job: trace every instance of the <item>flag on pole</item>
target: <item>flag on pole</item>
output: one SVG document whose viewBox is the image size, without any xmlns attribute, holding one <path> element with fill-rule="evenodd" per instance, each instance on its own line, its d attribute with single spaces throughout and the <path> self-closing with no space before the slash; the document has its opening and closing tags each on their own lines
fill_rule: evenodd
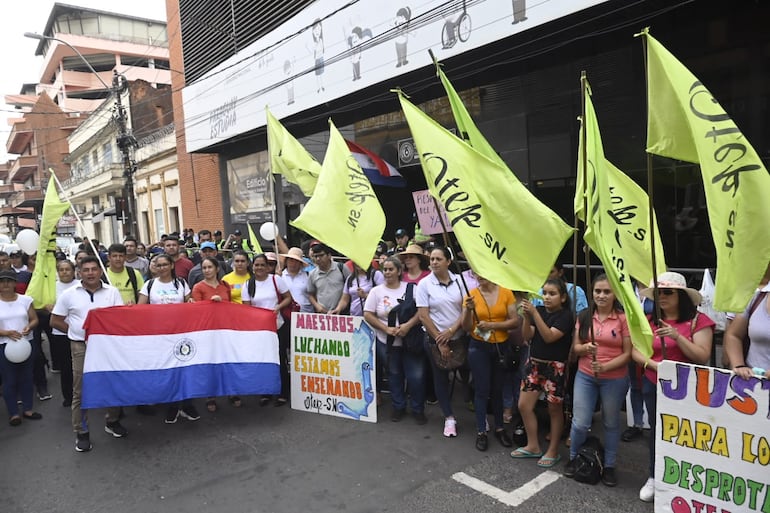
<svg viewBox="0 0 770 513">
<path fill-rule="evenodd" d="M 612 201 L 618 194 L 611 189 L 611 178 L 617 180 L 617 175 L 612 175 L 605 158 L 598 123 L 591 99 L 588 84 L 585 79 L 583 83 L 586 118 L 581 127 L 580 147 L 578 157 L 578 175 L 579 185 L 576 189 L 575 202 L 575 214 L 584 219 L 586 228 L 584 239 L 601 261 L 608 279 L 617 298 L 623 304 L 632 340 L 637 349 L 647 356 L 652 354 L 652 331 L 641 304 L 635 294 L 633 283 L 626 264 L 627 255 L 633 252 L 625 244 L 625 240 L 617 235 L 626 229 L 618 224 L 616 208 L 618 204 Z M 625 207 L 639 206 L 629 203 L 631 198 L 622 198 Z M 586 195 L 582 186 L 583 176 L 588 185 Z M 583 207 L 584 198 L 589 214 L 585 215 Z M 646 227 L 647 222 L 643 220 L 639 222 Z M 649 252 L 646 256 L 649 262 L 650 256 Z M 585 152 L 582 148 L 585 139 Z M 580 203 L 580 215 L 577 208 Z M 585 154 L 585 169 L 583 160 Z"/>
<path fill-rule="evenodd" d="M 667 269 L 663 248 L 656 219 L 654 229 L 656 244 L 656 264 L 659 272 L 654 273 L 652 269 L 651 252 L 651 240 L 649 234 L 649 200 L 645 191 L 629 177 L 605 158 L 602 153 L 595 162 L 596 171 L 605 175 L 611 202 L 608 213 L 613 224 L 613 236 L 619 239 L 619 245 L 623 248 L 625 267 L 629 274 L 646 286 L 652 281 L 654 274 L 659 274 Z M 585 223 L 583 208 L 583 176 L 582 163 L 579 159 L 574 208 L 575 215 Z M 598 146 L 601 150 L 601 141 Z"/>
<path fill-rule="evenodd" d="M 461 138 L 480 153 L 498 164 L 499 166 L 507 169 L 507 165 L 484 137 L 475 124 L 460 97 L 443 71 L 440 64 L 434 61 L 438 75 L 446 91 L 457 127 L 460 132 Z M 513 179 L 518 180 L 515 175 L 511 172 Z"/>
<path fill-rule="evenodd" d="M 297 185 L 306 197 L 312 196 L 322 167 L 315 159 L 285 128 L 266 107 L 268 146 L 272 174 L 282 174 L 288 181 Z"/>
<path fill-rule="evenodd" d="M 367 149 L 353 142 L 346 140 L 346 143 L 352 155 L 359 164 L 367 177 L 372 184 L 389 187 L 402 188 L 406 186 L 406 181 L 395 167 Z"/>
<path fill-rule="evenodd" d="M 365 269 L 369 268 L 377 246 L 385 228 L 385 215 L 369 181 L 358 163 L 351 153 L 342 136 L 330 119 L 330 137 L 322 168 L 315 191 L 298 218 L 291 222 L 292 225 L 304 231 L 338 251 Z"/>
<path fill-rule="evenodd" d="M 53 175 L 54 171 L 50 169 L 51 177 L 48 183 L 44 200 L 40 228 L 40 237 L 38 245 L 36 264 L 26 294 L 33 298 L 33 304 L 36 309 L 41 309 L 50 304 L 54 304 L 56 300 L 56 283 L 57 277 L 55 253 L 57 248 L 56 241 L 57 225 L 61 217 L 69 208 L 69 204 L 60 200 Z"/>
<path fill-rule="evenodd" d="M 252 228 L 250 223 L 247 223 L 248 232 L 249 240 L 251 246 L 255 254 L 259 254 L 263 253 L 263 251 L 256 235 Z"/>
<path fill-rule="evenodd" d="M 645 30 L 642 35 L 646 38 L 648 69 L 648 115 L 647 152 L 654 154 L 699 164 L 703 181 L 711 229 L 717 257 L 717 279 L 713 305 L 717 310 L 739 312 L 744 310 L 770 262 L 770 239 L 767 235 L 767 221 L 770 217 L 770 176 L 757 153 L 726 112 L 701 82 L 662 45 Z"/>
<path fill-rule="evenodd" d="M 561 218 L 536 199 L 513 175 L 505 166 L 481 153 L 439 125 L 399 93 L 399 99 L 417 147 L 430 192 L 444 207 L 463 251 L 474 271 L 491 281 L 509 289 L 533 292 L 538 292 L 572 231 Z M 518 258 L 517 252 L 526 247 L 527 258 Z"/>
<path fill-rule="evenodd" d="M 199 302 L 191 304 L 121 306 L 92 310 L 86 320 L 88 348 L 84 365 L 82 405 L 84 409 L 141 404 L 173 403 L 187 398 L 260 394 L 276 394 L 280 392 L 279 353 L 275 313 L 269 310 L 230 303 Z"/>
</svg>

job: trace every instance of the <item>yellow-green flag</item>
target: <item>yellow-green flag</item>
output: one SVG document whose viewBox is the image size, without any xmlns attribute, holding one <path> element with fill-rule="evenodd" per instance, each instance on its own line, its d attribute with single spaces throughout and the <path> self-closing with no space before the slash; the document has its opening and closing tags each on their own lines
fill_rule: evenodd
<svg viewBox="0 0 770 513">
<path fill-rule="evenodd" d="M 266 109 L 268 146 L 272 173 L 284 175 L 288 181 L 297 185 L 305 196 L 312 197 L 321 169 L 321 165 L 285 128 L 271 113 L 268 108 Z"/>
<path fill-rule="evenodd" d="M 399 99 L 420 155 L 422 166 L 431 194 L 444 206 L 452 226 L 466 257 L 475 271 L 491 281 L 509 289 L 533 292 L 539 291 L 559 253 L 573 231 L 560 217 L 537 200 L 513 175 L 506 167 L 484 155 L 439 125 L 400 94 Z M 521 258 L 521 251 L 526 251 L 527 258 Z"/>
<path fill-rule="evenodd" d="M 259 254 L 263 253 L 263 251 L 256 235 L 252 228 L 251 224 L 247 223 L 248 232 L 249 240 L 251 246 L 255 254 Z"/>
<path fill-rule="evenodd" d="M 330 137 L 321 172 L 314 192 L 299 217 L 290 223 L 318 239 L 352 260 L 364 269 L 369 268 L 386 224 L 385 215 L 369 181 L 358 163 L 351 153 L 344 139 L 330 119 Z"/>
<path fill-rule="evenodd" d="M 629 250 L 621 238 L 616 236 L 620 228 L 617 222 L 608 174 L 597 120 L 591 99 L 587 81 L 583 82 L 586 118 L 581 128 L 580 146 L 578 157 L 578 175 L 580 179 L 585 174 L 587 184 L 586 204 L 588 216 L 582 209 L 583 187 L 577 187 L 575 202 L 577 207 L 579 195 L 586 228 L 584 240 L 599 258 L 614 292 L 624 307 L 632 341 L 639 351 L 649 357 L 652 353 L 652 331 L 634 290 L 633 281 L 627 267 L 626 261 Z M 585 139 L 585 153 L 582 146 Z M 585 154 L 585 167 L 582 162 Z"/>
<path fill-rule="evenodd" d="M 736 125 L 703 84 L 681 63 L 645 30 L 648 59 L 648 118 L 647 151 L 654 154 L 700 164 L 712 234 L 717 256 L 717 278 L 713 305 L 719 311 L 742 312 L 759 284 L 770 259 L 770 239 L 767 235 L 767 222 L 770 218 L 770 177 L 760 158 Z"/>
<path fill-rule="evenodd" d="M 437 73 L 446 91 L 448 97 L 455 121 L 460 132 L 461 137 L 471 146 L 479 152 L 498 164 L 500 166 L 507 169 L 507 165 L 484 137 L 475 124 L 461 99 L 449 80 L 446 76 L 441 68 L 440 64 L 436 62 Z M 519 180 L 512 173 L 514 179 Z"/>
<path fill-rule="evenodd" d="M 613 232 L 624 252 L 624 265 L 629 274 L 646 286 L 652 281 L 654 273 L 652 269 L 650 232 L 649 227 L 649 201 L 646 192 L 634 181 L 605 158 L 599 157 L 596 163 L 596 170 L 606 176 L 611 202 L 608 212 L 614 224 Z M 579 159 L 575 199 L 575 215 L 585 223 L 583 209 L 583 192 L 582 163 Z M 656 220 L 653 227 L 656 244 L 656 263 L 659 274 L 667 269 L 663 248 Z"/>
<path fill-rule="evenodd" d="M 57 224 L 62 216 L 69 208 L 69 204 L 60 200 L 53 175 L 53 170 L 49 170 L 51 174 L 44 199 L 40 229 L 40 236 L 35 267 L 26 294 L 33 298 L 33 304 L 36 309 L 41 309 L 50 304 L 54 304 L 56 300 L 56 282 L 57 278 L 55 253 L 57 248 L 56 244 Z"/>
</svg>

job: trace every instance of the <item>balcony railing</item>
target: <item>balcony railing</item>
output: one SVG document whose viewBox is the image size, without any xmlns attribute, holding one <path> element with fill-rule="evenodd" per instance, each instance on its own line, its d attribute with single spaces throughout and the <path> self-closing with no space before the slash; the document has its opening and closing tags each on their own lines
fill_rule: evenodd
<svg viewBox="0 0 770 513">
<path fill-rule="evenodd" d="M 17 182 L 22 182 L 37 170 L 39 160 L 38 155 L 26 155 L 24 156 L 19 156 L 13 163 L 9 171 L 8 181 Z"/>
<path fill-rule="evenodd" d="M 99 167 L 90 170 L 86 173 L 79 174 L 73 170 L 71 177 L 63 182 L 62 185 L 65 189 L 79 185 L 101 175 L 109 174 L 113 179 L 116 175 L 116 171 L 122 173 L 123 171 L 123 165 L 122 161 L 112 159 L 114 160 L 104 162 Z"/>
</svg>

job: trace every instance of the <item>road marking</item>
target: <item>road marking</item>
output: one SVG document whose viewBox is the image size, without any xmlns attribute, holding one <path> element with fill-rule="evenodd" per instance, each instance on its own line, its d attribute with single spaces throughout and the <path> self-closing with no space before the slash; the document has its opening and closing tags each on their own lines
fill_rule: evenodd
<svg viewBox="0 0 770 513">
<path fill-rule="evenodd" d="M 459 472 L 452 475 L 453 479 L 479 492 L 489 496 L 509 506 L 518 506 L 560 478 L 562 474 L 549 470 L 544 472 L 515 490 L 507 492 L 481 480 L 468 475 L 463 472 Z"/>
</svg>

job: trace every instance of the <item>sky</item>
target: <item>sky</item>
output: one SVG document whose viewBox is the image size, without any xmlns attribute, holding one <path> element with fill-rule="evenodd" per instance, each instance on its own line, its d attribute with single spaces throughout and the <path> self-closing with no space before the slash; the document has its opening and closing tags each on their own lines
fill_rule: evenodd
<svg viewBox="0 0 770 513">
<path fill-rule="evenodd" d="M 7 123 L 8 117 L 20 117 L 21 113 L 4 104 L 5 95 L 19 93 L 23 83 L 38 83 L 43 56 L 35 56 L 35 51 L 39 41 L 23 37 L 24 32 L 43 33 L 47 21 L 55 1 L 51 0 L 28 0 L 21 2 L 4 2 L 3 14 L 0 18 L 0 67 L 3 71 L 0 75 L 0 138 L 0 162 L 5 162 L 9 157 L 5 150 L 10 128 Z M 158 20 L 166 20 L 165 0 L 63 0 L 58 3 L 79 6 Z"/>
</svg>

